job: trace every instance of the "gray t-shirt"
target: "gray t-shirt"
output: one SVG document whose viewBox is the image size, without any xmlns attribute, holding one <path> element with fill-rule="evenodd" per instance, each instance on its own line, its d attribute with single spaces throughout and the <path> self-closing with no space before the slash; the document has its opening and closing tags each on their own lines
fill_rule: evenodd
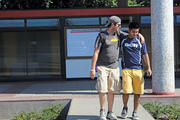
<svg viewBox="0 0 180 120">
<path fill-rule="evenodd" d="M 95 48 L 98 48 L 100 50 L 97 62 L 97 66 L 106 66 L 106 67 L 114 69 L 115 68 L 119 67 L 119 60 L 118 62 L 119 58 L 119 53 L 120 41 L 123 37 L 127 35 L 127 33 L 123 33 L 122 31 L 118 31 L 117 33 L 112 35 L 107 32 L 108 31 L 102 31 L 104 32 L 100 32 L 97 37 L 96 40 L 95 44 Z"/>
</svg>

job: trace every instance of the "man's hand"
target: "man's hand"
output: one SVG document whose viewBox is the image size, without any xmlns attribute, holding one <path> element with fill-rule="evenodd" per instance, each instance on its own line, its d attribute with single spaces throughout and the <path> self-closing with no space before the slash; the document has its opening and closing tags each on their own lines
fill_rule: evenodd
<svg viewBox="0 0 180 120">
<path fill-rule="evenodd" d="M 91 69 L 90 74 L 90 78 L 93 79 L 94 79 L 95 75 L 95 70 L 93 69 Z"/>
<path fill-rule="evenodd" d="M 139 33 L 138 35 L 140 39 L 141 44 L 143 44 L 145 41 L 145 39 L 142 34 Z"/>
<path fill-rule="evenodd" d="M 151 69 L 147 69 L 146 71 L 146 75 L 149 76 L 153 75 L 152 74 L 152 73 Z"/>
</svg>

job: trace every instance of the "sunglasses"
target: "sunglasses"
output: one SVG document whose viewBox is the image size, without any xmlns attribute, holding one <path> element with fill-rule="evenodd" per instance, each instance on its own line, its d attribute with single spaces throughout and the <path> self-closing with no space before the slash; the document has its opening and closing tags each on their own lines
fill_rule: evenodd
<svg viewBox="0 0 180 120">
<path fill-rule="evenodd" d="M 116 24 L 118 23 L 114 24 L 115 26 L 120 27 L 122 25 L 120 24 Z"/>
</svg>

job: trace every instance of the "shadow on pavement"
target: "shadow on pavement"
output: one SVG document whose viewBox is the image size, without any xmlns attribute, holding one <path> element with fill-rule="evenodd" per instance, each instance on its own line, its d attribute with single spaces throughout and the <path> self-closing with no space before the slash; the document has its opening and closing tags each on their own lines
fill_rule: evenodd
<svg viewBox="0 0 180 120">
<path fill-rule="evenodd" d="M 84 116 L 80 115 L 69 115 L 67 119 L 68 120 L 99 120 L 99 117 L 97 116 L 92 116 L 88 115 Z"/>
<path fill-rule="evenodd" d="M 96 80 L 74 80 L 76 81 L 70 80 L 71 81 L 66 80 L 68 81 L 39 81 L 15 82 L 2 82 L 0 85 L 0 94 L 57 94 L 55 95 L 62 94 L 97 94 L 95 87 L 96 83 Z M 152 89 L 152 80 L 149 78 L 145 78 L 145 89 Z M 176 78 L 175 84 L 175 88 L 180 88 L 180 78 Z"/>
</svg>

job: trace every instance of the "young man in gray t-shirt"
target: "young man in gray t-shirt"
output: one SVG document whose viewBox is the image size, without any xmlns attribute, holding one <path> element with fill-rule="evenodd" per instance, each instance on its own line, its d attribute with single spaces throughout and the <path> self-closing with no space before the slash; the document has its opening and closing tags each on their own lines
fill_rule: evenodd
<svg viewBox="0 0 180 120">
<path fill-rule="evenodd" d="M 122 37 L 126 35 L 124 34 L 119 31 L 121 24 L 121 20 L 119 17 L 115 16 L 111 16 L 108 20 L 107 25 L 106 23 L 107 30 L 99 33 L 96 40 L 95 45 L 94 55 L 92 61 L 92 65 L 90 75 L 90 76 L 93 80 L 95 76 L 95 69 L 97 64 L 97 68 L 98 76 L 97 81 L 96 88 L 99 94 L 100 104 L 100 120 L 106 120 L 106 114 L 105 116 L 104 106 L 106 98 L 106 93 L 108 96 L 108 111 L 107 118 L 110 119 L 116 120 L 117 119 L 116 115 L 112 112 L 112 108 L 114 99 L 114 93 L 120 93 L 119 69 L 119 65 L 118 61 L 119 57 L 119 42 L 120 36 Z"/>
</svg>

